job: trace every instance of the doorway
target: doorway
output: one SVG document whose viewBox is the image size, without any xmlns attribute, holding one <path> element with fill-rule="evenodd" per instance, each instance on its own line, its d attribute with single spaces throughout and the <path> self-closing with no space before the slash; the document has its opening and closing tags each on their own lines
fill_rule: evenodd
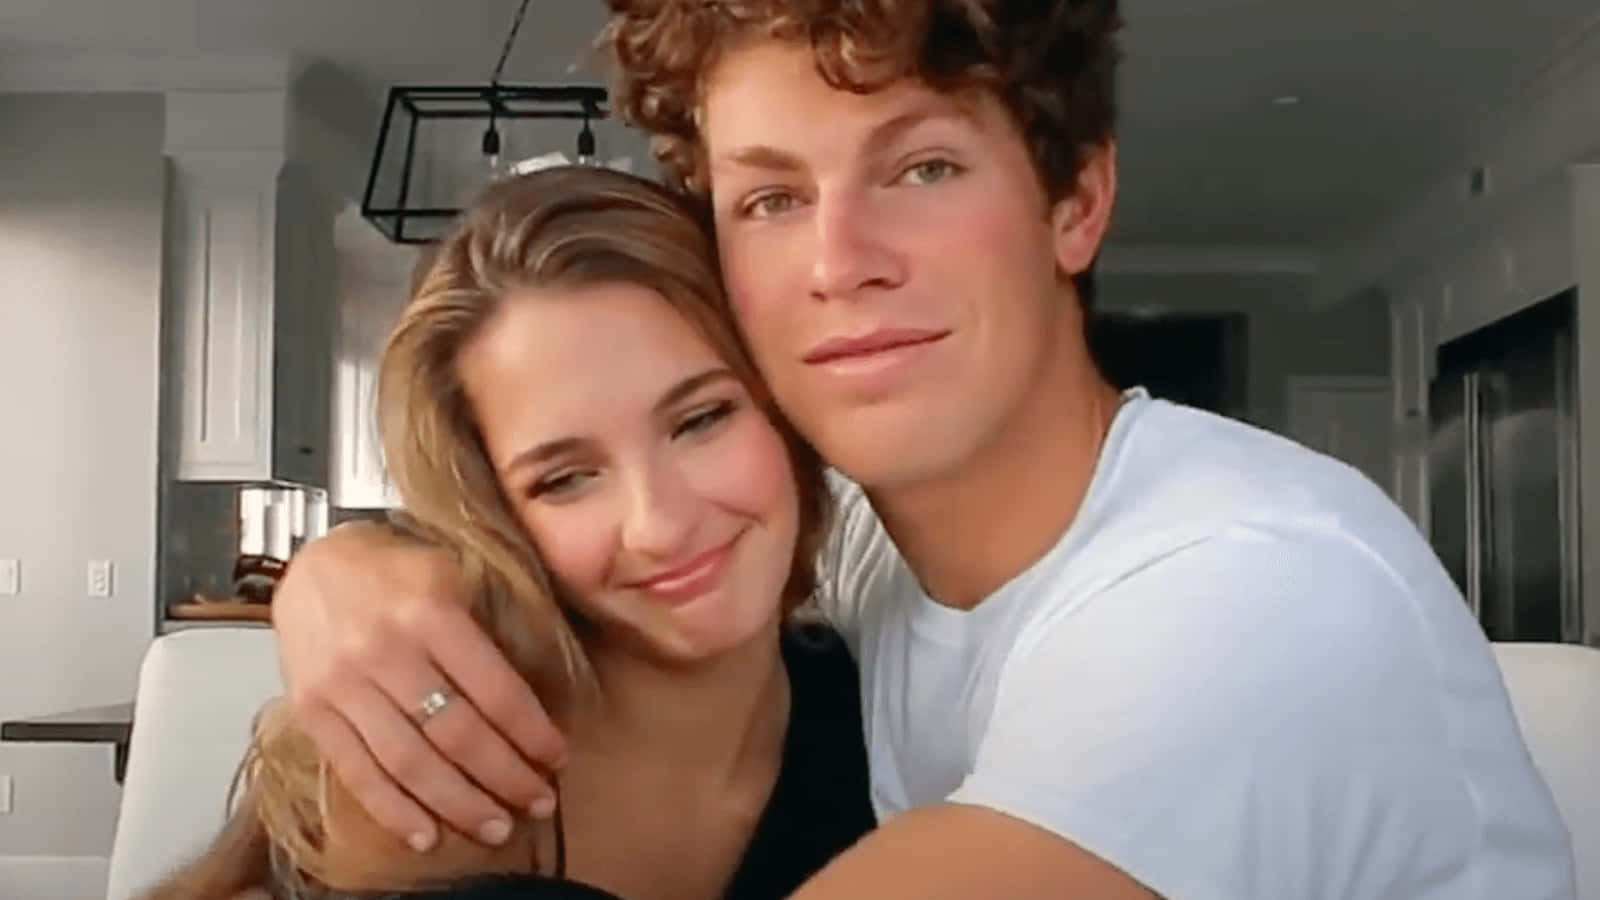
<svg viewBox="0 0 1600 900">
<path fill-rule="evenodd" d="M 1290 376 L 1288 380 L 1288 436 L 1307 447 L 1343 461 L 1359 470 L 1392 497 L 1394 493 L 1396 461 L 1392 444 L 1393 397 L 1390 379 L 1378 376 Z"/>
</svg>

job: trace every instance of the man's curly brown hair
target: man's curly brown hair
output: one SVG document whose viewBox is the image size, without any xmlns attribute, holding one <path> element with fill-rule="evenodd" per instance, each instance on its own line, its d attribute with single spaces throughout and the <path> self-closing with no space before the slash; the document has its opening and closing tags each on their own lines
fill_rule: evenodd
<svg viewBox="0 0 1600 900">
<path fill-rule="evenodd" d="M 1115 71 L 1121 55 L 1116 37 L 1122 26 L 1117 0 L 608 0 L 612 15 L 599 43 L 614 64 L 613 106 L 622 119 L 652 134 L 654 154 L 675 186 L 700 195 L 709 191 L 706 159 L 697 120 L 704 78 L 725 52 L 752 38 L 774 38 L 811 46 L 821 77 L 836 88 L 867 93 L 903 78 L 914 78 L 939 91 L 988 90 L 1001 101 L 1017 124 L 1051 204 L 1069 194 L 1089 152 L 1113 139 L 1116 113 Z M 1091 271 L 1073 279 L 1084 304 L 1092 293 Z"/>
</svg>

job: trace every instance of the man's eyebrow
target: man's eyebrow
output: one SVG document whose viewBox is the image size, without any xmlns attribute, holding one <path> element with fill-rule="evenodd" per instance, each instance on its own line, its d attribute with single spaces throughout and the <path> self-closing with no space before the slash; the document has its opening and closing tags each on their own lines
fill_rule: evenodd
<svg viewBox="0 0 1600 900">
<path fill-rule="evenodd" d="M 967 120 L 971 115 L 954 105 L 923 103 L 879 123 L 871 129 L 863 145 L 870 151 L 876 150 L 893 142 L 915 127 L 927 121 L 942 119 Z M 804 162 L 796 155 L 788 151 L 765 144 L 754 144 L 737 148 L 717 157 L 713 165 L 736 165 L 787 173 L 801 171 L 805 168 Z"/>
<path fill-rule="evenodd" d="M 767 145 L 757 145 L 742 147 L 718 157 L 719 163 L 783 172 L 793 172 L 802 170 L 804 166 L 800 159 L 792 153 Z"/>
<path fill-rule="evenodd" d="M 916 127 L 926 122 L 940 120 L 968 121 L 971 117 L 965 111 L 951 104 L 925 102 L 915 106 L 876 125 L 867 136 L 865 147 L 869 150 L 877 150 L 892 143 Z"/>
</svg>

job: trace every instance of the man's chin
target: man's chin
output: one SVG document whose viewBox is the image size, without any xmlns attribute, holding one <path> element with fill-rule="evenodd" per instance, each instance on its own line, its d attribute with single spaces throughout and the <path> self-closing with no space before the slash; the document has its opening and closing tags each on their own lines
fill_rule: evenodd
<svg viewBox="0 0 1600 900">
<path fill-rule="evenodd" d="M 815 440 L 814 445 L 827 463 L 867 490 L 890 491 L 940 480 L 959 468 L 967 454 L 964 441 L 957 441 L 943 429 L 924 427 L 887 427 L 889 423 L 844 425 L 830 429 Z"/>
</svg>

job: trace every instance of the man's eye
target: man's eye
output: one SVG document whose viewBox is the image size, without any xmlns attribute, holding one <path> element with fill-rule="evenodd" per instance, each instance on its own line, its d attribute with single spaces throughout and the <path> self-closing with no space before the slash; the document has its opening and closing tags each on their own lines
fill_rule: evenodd
<svg viewBox="0 0 1600 900">
<path fill-rule="evenodd" d="M 797 201 L 793 194 L 786 192 L 774 192 L 760 194 L 750 199 L 741 207 L 740 212 L 743 217 L 750 218 L 764 218 L 774 216 L 790 210 L 796 205 Z"/>
<path fill-rule="evenodd" d="M 939 159 L 931 159 L 912 165 L 902 173 L 899 180 L 903 182 L 915 185 L 925 185 L 945 180 L 954 175 L 959 174 L 960 168 L 955 164 L 947 160 Z"/>
</svg>

